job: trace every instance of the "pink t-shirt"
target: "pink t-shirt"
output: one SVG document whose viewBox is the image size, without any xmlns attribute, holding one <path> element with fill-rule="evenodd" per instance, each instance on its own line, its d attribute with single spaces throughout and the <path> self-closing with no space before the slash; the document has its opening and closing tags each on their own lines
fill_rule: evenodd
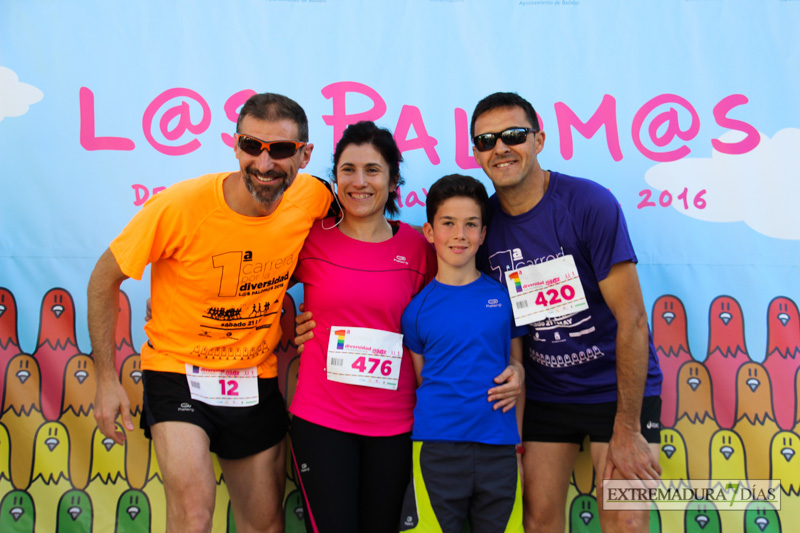
<svg viewBox="0 0 800 533">
<path fill-rule="evenodd" d="M 290 409 L 293 414 L 313 423 L 341 431 L 370 436 L 390 436 L 410 431 L 413 423 L 416 381 L 410 354 L 404 349 L 397 391 L 329 381 L 325 370 L 327 348 L 332 325 L 371 328 L 400 333 L 402 312 L 410 301 L 436 274 L 436 258 L 433 249 L 422 236 L 403 222 L 392 239 L 378 243 L 363 242 L 348 237 L 337 228 L 326 230 L 336 223 L 331 218 L 315 223 L 301 252 L 294 276 L 297 281 L 304 283 L 305 306 L 313 315 L 316 325 L 313 339 L 306 344 L 301 358 L 297 388 Z"/>
</svg>

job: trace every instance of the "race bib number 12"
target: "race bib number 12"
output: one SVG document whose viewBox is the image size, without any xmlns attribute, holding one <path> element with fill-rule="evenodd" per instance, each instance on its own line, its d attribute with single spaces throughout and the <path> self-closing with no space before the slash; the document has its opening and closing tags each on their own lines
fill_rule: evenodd
<svg viewBox="0 0 800 533">
<path fill-rule="evenodd" d="M 520 269 L 505 271 L 505 278 L 512 304 L 516 326 L 521 326 L 549 318 L 556 318 L 570 315 L 588 308 L 588 305 L 572 254 L 539 264 L 526 266 Z"/>
<path fill-rule="evenodd" d="M 327 378 L 331 381 L 392 390 L 397 390 L 403 353 L 402 334 L 369 328 L 331 326 L 326 364 Z"/>
<path fill-rule="evenodd" d="M 240 407 L 256 405 L 259 400 L 258 392 L 257 371 L 256 367 L 234 370 L 214 370 L 200 367 L 186 363 L 186 375 L 192 398 L 210 405 L 233 407 Z"/>
</svg>

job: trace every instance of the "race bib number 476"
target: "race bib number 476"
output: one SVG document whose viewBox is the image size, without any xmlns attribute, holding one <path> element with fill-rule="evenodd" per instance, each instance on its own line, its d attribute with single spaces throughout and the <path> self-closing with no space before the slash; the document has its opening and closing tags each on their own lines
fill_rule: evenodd
<svg viewBox="0 0 800 533">
<path fill-rule="evenodd" d="M 336 382 L 393 390 L 397 390 L 403 353 L 402 340 L 403 336 L 397 333 L 368 328 L 332 326 L 330 335 L 326 362 L 328 379 Z"/>
</svg>

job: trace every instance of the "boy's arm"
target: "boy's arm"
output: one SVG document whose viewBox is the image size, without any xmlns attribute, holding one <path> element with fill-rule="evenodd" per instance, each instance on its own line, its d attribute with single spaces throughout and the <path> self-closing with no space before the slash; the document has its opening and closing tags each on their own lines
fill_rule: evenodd
<svg viewBox="0 0 800 533">
<path fill-rule="evenodd" d="M 424 359 L 423 355 L 414 352 L 409 349 L 409 353 L 411 354 L 417 382 L 417 387 L 421 386 L 422 380 L 421 374 L 424 364 Z"/>
</svg>

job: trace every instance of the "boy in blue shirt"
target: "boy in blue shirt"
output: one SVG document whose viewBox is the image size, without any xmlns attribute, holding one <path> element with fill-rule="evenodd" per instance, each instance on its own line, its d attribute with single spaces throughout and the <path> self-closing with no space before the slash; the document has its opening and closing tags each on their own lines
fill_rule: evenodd
<svg viewBox="0 0 800 533">
<path fill-rule="evenodd" d="M 410 302 L 401 319 L 404 342 L 411 352 L 419 386 L 412 433 L 413 447 L 413 478 L 405 495 L 400 531 L 461 532 L 464 521 L 469 517 L 472 533 L 522 532 L 522 504 L 515 445 L 519 443 L 524 390 L 520 394 L 517 408 L 495 409 L 487 399 L 487 390 L 495 384 L 491 381 L 511 363 L 521 366 L 523 336 L 527 330 L 515 326 L 511 304 L 505 288 L 476 269 L 475 256 L 485 237 L 488 196 L 482 183 L 468 176 L 448 175 L 432 185 L 426 199 L 427 221 L 422 230 L 437 251 L 438 275 Z"/>
</svg>

